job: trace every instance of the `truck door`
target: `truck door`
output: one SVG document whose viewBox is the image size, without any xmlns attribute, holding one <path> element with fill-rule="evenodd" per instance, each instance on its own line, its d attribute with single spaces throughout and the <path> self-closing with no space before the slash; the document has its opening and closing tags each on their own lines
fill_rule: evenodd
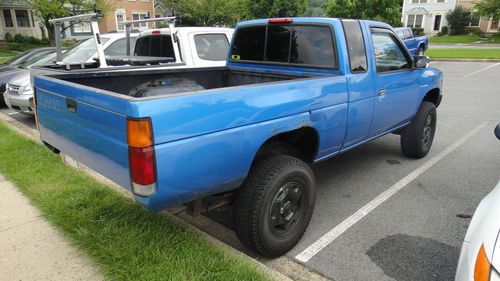
<svg viewBox="0 0 500 281">
<path fill-rule="evenodd" d="M 359 21 L 355 20 L 342 20 L 342 24 L 345 35 L 349 59 L 349 69 L 346 69 L 346 76 L 349 89 L 349 97 L 348 120 L 346 135 L 343 146 L 345 148 L 356 144 L 366 139 L 370 130 L 373 114 L 374 85 L 372 76 L 368 69 L 368 64 L 367 60 L 365 42 Z"/>
<path fill-rule="evenodd" d="M 372 124 L 370 132 L 370 136 L 378 135 L 390 129 L 408 122 L 414 116 L 419 98 L 419 89 L 417 73 L 413 69 L 411 56 L 404 47 L 401 42 L 391 30 L 383 28 L 371 28 L 372 57 L 375 65 L 374 78 L 376 97 L 374 103 L 374 112 Z"/>
</svg>

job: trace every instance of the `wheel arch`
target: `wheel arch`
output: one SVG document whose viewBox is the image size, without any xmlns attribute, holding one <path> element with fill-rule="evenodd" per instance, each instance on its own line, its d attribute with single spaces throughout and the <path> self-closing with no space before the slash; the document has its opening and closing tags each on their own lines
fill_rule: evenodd
<svg viewBox="0 0 500 281">
<path fill-rule="evenodd" d="M 427 92 L 424 97 L 423 100 L 424 101 L 432 102 L 436 107 L 436 108 L 439 106 L 441 99 L 440 97 L 441 93 L 439 88 L 434 88 Z"/>
<path fill-rule="evenodd" d="M 266 149 L 271 145 L 278 143 L 294 148 L 298 154 L 295 156 L 293 151 L 286 152 L 286 148 L 283 152 L 288 155 L 297 157 L 307 163 L 312 163 L 317 155 L 319 147 L 319 134 L 315 128 L 308 126 L 304 126 L 299 128 L 277 134 L 269 138 L 260 146 L 255 155 L 252 164 L 256 161 L 274 153 Z"/>
</svg>

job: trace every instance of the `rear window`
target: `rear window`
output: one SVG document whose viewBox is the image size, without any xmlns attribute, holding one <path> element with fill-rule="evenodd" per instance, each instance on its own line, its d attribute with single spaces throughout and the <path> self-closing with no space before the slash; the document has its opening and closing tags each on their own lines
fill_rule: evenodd
<svg viewBox="0 0 500 281">
<path fill-rule="evenodd" d="M 337 68 L 337 63 L 332 30 L 328 26 L 308 25 L 273 25 L 264 26 L 254 26 L 239 28 L 236 34 L 231 52 L 231 60 L 236 61 L 245 61 L 271 63 L 283 63 L 300 66 Z"/>
<path fill-rule="evenodd" d="M 172 42 L 170 35 L 150 35 L 148 36 L 144 36 L 137 39 L 135 44 L 135 48 L 134 55 L 139 56 L 164 57 L 175 57 Z"/>
</svg>

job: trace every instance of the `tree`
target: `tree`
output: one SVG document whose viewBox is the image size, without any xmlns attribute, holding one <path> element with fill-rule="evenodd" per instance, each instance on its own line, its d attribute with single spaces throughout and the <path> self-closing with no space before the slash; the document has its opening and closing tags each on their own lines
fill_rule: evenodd
<svg viewBox="0 0 500 281">
<path fill-rule="evenodd" d="M 246 17 L 251 19 L 256 18 L 288 17 L 300 16 L 304 14 L 307 8 L 307 0 L 247 0 L 247 8 Z"/>
<path fill-rule="evenodd" d="M 173 12 L 173 13 L 179 17 L 179 22 L 183 24 L 202 26 L 230 26 L 234 25 L 239 21 L 243 19 L 244 11 L 244 1 L 240 0 L 162 0 Z"/>
<path fill-rule="evenodd" d="M 379 21 L 387 23 L 393 26 L 401 26 L 401 1 L 397 0 L 330 0 L 325 4 L 325 9 L 328 16 L 342 18 L 366 19 Z"/>
<path fill-rule="evenodd" d="M 100 10 L 103 15 L 112 8 L 112 4 L 106 0 L 97 0 L 93 1 L 81 0 L 60 0 L 56 1 L 52 0 L 28 0 L 28 4 L 33 9 L 35 17 L 39 18 L 47 30 L 49 40 L 53 46 L 54 45 L 55 39 L 55 26 L 49 22 L 52 19 L 90 12 L 94 10 L 94 4 L 97 9 Z M 66 25 L 63 31 L 70 26 L 76 23 L 75 21 L 69 25 Z"/>
<path fill-rule="evenodd" d="M 466 33 L 466 25 L 467 27 L 470 21 L 470 16 L 471 14 L 469 10 L 465 9 L 460 6 L 458 6 L 453 10 L 447 13 L 446 18 L 447 21 L 449 26 L 450 32 L 450 34 L 462 34 Z"/>
<path fill-rule="evenodd" d="M 497 18 L 497 19 L 500 18 L 500 0 L 482 0 L 475 5 L 475 7 L 481 15 L 489 17 L 493 16 Z"/>
<path fill-rule="evenodd" d="M 305 16 L 316 17 L 321 17 L 326 16 L 326 14 L 323 8 L 324 8 L 326 1 L 327 0 L 309 0 L 308 2 L 307 9 L 305 13 Z"/>
</svg>

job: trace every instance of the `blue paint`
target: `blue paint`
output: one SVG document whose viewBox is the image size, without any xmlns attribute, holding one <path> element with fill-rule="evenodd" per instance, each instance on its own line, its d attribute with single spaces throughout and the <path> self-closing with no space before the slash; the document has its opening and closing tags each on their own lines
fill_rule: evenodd
<svg viewBox="0 0 500 281">
<path fill-rule="evenodd" d="M 391 28 L 385 24 L 372 21 L 361 21 L 368 62 L 368 72 L 351 74 L 344 32 L 340 21 L 336 19 L 316 18 L 295 18 L 294 22 L 327 24 L 332 27 L 338 50 L 339 69 L 326 69 L 245 63 L 228 61 L 227 69 L 300 76 L 305 78 L 268 83 L 214 89 L 192 94 L 170 96 L 165 98 L 137 99 L 48 77 L 35 77 L 38 117 L 42 139 L 48 143 L 97 171 L 130 191 L 130 182 L 126 133 L 126 117 L 150 118 L 153 126 L 157 176 L 157 191 L 149 197 L 134 196 L 136 200 L 148 208 L 155 211 L 175 205 L 185 203 L 204 196 L 238 188 L 246 177 L 256 154 L 262 144 L 274 136 L 305 127 L 313 129 L 319 137 L 319 146 L 314 161 L 318 162 L 358 146 L 406 125 L 411 121 L 424 97 L 431 90 L 441 88 L 442 73 L 434 68 L 418 69 L 382 74 L 376 73 L 374 55 L 370 32 L 372 27 Z M 66 111 L 66 98 L 75 99 L 78 104 L 77 113 Z M 267 24 L 267 19 L 238 23 L 238 27 L 257 24 Z M 387 93 L 381 98 L 377 93 L 382 87 Z M 103 80 L 107 75 L 100 74 Z"/>
</svg>

